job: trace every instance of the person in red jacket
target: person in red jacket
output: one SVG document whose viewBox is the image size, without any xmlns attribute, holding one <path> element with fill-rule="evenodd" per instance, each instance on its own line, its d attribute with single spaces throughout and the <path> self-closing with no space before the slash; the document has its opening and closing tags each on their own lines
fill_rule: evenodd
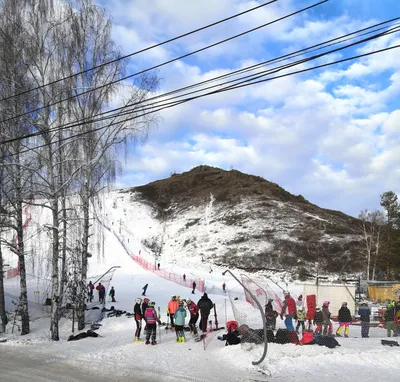
<svg viewBox="0 0 400 382">
<path fill-rule="evenodd" d="M 198 333 L 196 325 L 197 322 L 199 317 L 199 309 L 197 305 L 189 298 L 186 299 L 186 304 L 190 314 L 190 319 L 189 324 L 190 332 L 194 334 L 195 338 L 199 337 L 198 336 Z"/>
<path fill-rule="evenodd" d="M 285 315 L 285 321 L 284 321 L 286 329 L 290 331 L 294 331 L 295 330 L 293 324 L 293 318 L 298 315 L 297 314 L 296 304 L 295 300 L 291 297 L 289 292 L 288 291 L 284 291 L 284 300 L 282 310 L 280 316 L 282 320 L 284 315 Z"/>
</svg>

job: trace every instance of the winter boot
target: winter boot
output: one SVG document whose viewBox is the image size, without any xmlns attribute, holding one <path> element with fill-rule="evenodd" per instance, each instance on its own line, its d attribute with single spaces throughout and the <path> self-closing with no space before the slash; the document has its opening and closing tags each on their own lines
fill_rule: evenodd
<svg viewBox="0 0 400 382">
<path fill-rule="evenodd" d="M 348 338 L 348 335 L 346 334 L 343 336 L 346 338 Z"/>
<path fill-rule="evenodd" d="M 336 333 L 336 337 L 342 337 L 340 333 Z M 345 336 L 346 338 L 346 335 Z"/>
<path fill-rule="evenodd" d="M 155 345 L 158 343 L 154 340 L 152 340 L 151 345 Z"/>
<path fill-rule="evenodd" d="M 136 337 L 134 342 L 139 343 L 143 341 L 138 337 Z"/>
<path fill-rule="evenodd" d="M 145 343 L 146 343 L 146 345 L 150 344 L 150 341 L 147 339 Z"/>
</svg>

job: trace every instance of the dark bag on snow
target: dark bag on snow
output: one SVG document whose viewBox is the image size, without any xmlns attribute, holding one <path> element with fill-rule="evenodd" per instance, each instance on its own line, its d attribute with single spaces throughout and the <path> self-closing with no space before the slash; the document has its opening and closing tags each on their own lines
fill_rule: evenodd
<svg viewBox="0 0 400 382">
<path fill-rule="evenodd" d="M 328 336 L 319 336 L 315 337 L 315 343 L 321 346 L 325 346 L 329 348 L 335 348 L 336 346 L 340 346 L 340 345 L 334 337 Z"/>
<path fill-rule="evenodd" d="M 275 336 L 273 330 L 269 329 L 267 329 L 267 341 L 268 343 L 272 343 L 276 342 Z"/>
<path fill-rule="evenodd" d="M 290 343 L 295 344 L 299 344 L 300 342 L 296 331 L 289 331 L 288 334 L 288 338 L 290 342 Z"/>
<path fill-rule="evenodd" d="M 275 342 L 279 344 L 286 344 L 291 342 L 289 338 L 289 330 L 285 329 L 278 329 L 275 336 Z"/>
</svg>

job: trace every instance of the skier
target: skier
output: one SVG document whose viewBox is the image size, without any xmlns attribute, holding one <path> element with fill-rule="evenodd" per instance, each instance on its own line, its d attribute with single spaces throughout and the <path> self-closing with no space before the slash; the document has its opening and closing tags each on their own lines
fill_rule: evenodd
<svg viewBox="0 0 400 382">
<path fill-rule="evenodd" d="M 183 276 L 183 280 L 185 283 L 186 279 L 186 275 L 184 272 Z"/>
<path fill-rule="evenodd" d="M 297 312 L 297 321 L 296 332 L 299 333 L 299 329 L 301 325 L 302 328 L 302 334 L 304 334 L 305 328 L 305 322 L 306 314 L 303 307 L 301 306 L 299 306 Z"/>
<path fill-rule="evenodd" d="M 180 301 L 178 307 L 173 316 L 174 316 L 175 322 L 175 330 L 177 338 L 176 342 L 185 342 L 184 328 L 186 315 L 187 315 L 186 311 L 183 306 L 184 306 L 184 302 Z"/>
<path fill-rule="evenodd" d="M 88 293 L 89 301 L 92 302 L 93 296 L 94 284 L 93 286 L 92 281 L 89 281 L 88 288 Z"/>
<path fill-rule="evenodd" d="M 157 264 L 158 270 L 160 270 L 160 263 Z"/>
<path fill-rule="evenodd" d="M 225 290 L 226 286 L 225 281 L 222 285 L 223 292 L 226 292 L 226 288 Z"/>
<path fill-rule="evenodd" d="M 142 322 L 143 315 L 141 307 L 142 300 L 141 298 L 137 298 L 134 307 L 134 314 L 136 323 L 135 342 L 140 342 L 142 341 L 140 337 L 141 332 Z"/>
<path fill-rule="evenodd" d="M 192 285 L 193 291 L 192 289 L 192 294 L 195 294 L 196 284 L 196 283 L 197 282 L 193 281 Z"/>
<path fill-rule="evenodd" d="M 272 304 L 273 300 L 274 299 L 270 298 L 269 297 L 268 302 L 265 306 L 265 310 L 266 324 L 267 327 L 273 330 L 275 330 L 276 326 L 276 319 L 278 314 L 274 309 Z"/>
<path fill-rule="evenodd" d="M 332 323 L 330 319 L 331 314 L 329 310 L 329 306 L 330 302 L 328 301 L 324 301 L 322 309 L 323 323 L 323 335 L 332 335 L 333 327 L 332 328 Z"/>
<path fill-rule="evenodd" d="M 207 327 L 208 319 L 211 309 L 213 309 L 213 302 L 209 299 L 207 294 L 205 292 L 199 301 L 198 301 L 197 305 L 200 311 L 201 318 L 200 321 L 200 327 L 203 333 L 207 332 Z"/>
<path fill-rule="evenodd" d="M 280 317 L 281 317 L 282 320 L 284 315 L 285 315 L 285 321 L 284 321 L 286 329 L 291 330 L 289 331 L 294 331 L 293 320 L 292 322 L 294 315 L 295 317 L 297 313 L 295 300 L 290 296 L 290 292 L 286 291 L 284 291 L 284 295 L 285 297 Z"/>
<path fill-rule="evenodd" d="M 359 316 L 360 314 L 361 326 L 361 336 L 364 338 L 368 338 L 369 336 L 370 319 L 371 311 L 367 303 L 362 303 L 358 311 Z"/>
<path fill-rule="evenodd" d="M 396 328 L 394 320 L 395 312 L 394 306 L 392 302 L 390 302 L 386 307 L 387 309 L 384 315 L 385 326 L 387 331 L 387 337 L 391 337 L 391 332 L 393 331 L 394 336 L 396 336 Z"/>
<path fill-rule="evenodd" d="M 189 298 L 186 299 L 186 304 L 190 314 L 190 318 L 189 325 L 191 335 L 193 333 L 196 339 L 198 338 L 198 334 L 196 324 L 198 320 L 199 316 L 199 309 L 197 305 Z"/>
<path fill-rule="evenodd" d="M 150 300 L 147 297 L 143 299 L 142 308 L 142 318 L 144 318 L 144 315 L 146 310 L 148 306 L 148 304 Z M 144 332 L 148 331 L 147 330 L 147 324 L 145 324 Z"/>
<path fill-rule="evenodd" d="M 113 286 L 112 285 L 110 292 L 109 291 L 109 296 L 110 296 L 112 300 L 111 302 L 116 302 L 115 297 L 115 290 Z"/>
<path fill-rule="evenodd" d="M 347 306 L 347 302 L 343 302 L 341 307 L 338 312 L 338 317 L 340 325 L 336 332 L 336 337 L 341 337 L 341 331 L 344 326 L 344 332 L 344 337 L 348 338 L 349 329 L 349 325 L 352 321 L 351 313 Z"/>
<path fill-rule="evenodd" d="M 313 325 L 316 326 L 315 333 L 317 334 L 321 334 L 322 331 L 323 317 L 321 309 L 318 306 L 315 311 Z"/>
<path fill-rule="evenodd" d="M 146 285 L 142 288 L 143 291 L 142 296 L 146 296 L 146 292 L 148 287 L 148 284 L 144 284 Z"/>
<path fill-rule="evenodd" d="M 174 295 L 169 302 L 167 308 L 167 315 L 169 315 L 171 322 L 171 328 L 174 328 L 174 315 L 176 311 L 178 308 L 178 302 L 176 296 Z"/>
<path fill-rule="evenodd" d="M 160 325 L 162 323 L 161 322 L 154 307 L 155 307 L 155 302 L 149 302 L 146 310 L 144 316 L 144 320 L 145 318 L 147 328 L 146 337 L 146 345 L 151 343 L 150 342 L 150 338 L 151 338 L 151 342 L 152 346 L 157 344 L 156 339 L 156 329 L 157 321 Z"/>
</svg>

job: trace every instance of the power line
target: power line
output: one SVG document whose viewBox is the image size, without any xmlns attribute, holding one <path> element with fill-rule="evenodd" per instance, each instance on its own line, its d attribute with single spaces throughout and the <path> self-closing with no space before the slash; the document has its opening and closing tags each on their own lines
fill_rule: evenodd
<svg viewBox="0 0 400 382">
<path fill-rule="evenodd" d="M 155 113 L 162 110 L 176 106 L 179 104 L 185 103 L 193 100 L 211 95 L 216 94 L 261 83 L 272 81 L 277 79 L 311 71 L 334 65 L 340 63 L 346 62 L 360 58 L 369 56 L 395 49 L 400 48 L 400 44 L 378 50 L 354 56 L 309 68 L 304 69 L 288 73 L 265 79 L 254 81 L 244 81 L 245 83 L 229 86 L 223 89 L 217 90 L 204 94 L 192 97 L 176 102 L 172 105 L 168 105 L 147 113 L 121 121 L 115 123 L 115 124 L 125 122 L 139 118 L 149 114 Z M 51 142 L 53 144 L 70 139 L 75 138 L 107 128 L 111 127 L 113 125 L 107 125 L 91 130 L 88 132 L 83 132 Z M 48 146 L 44 144 L 27 149 L 19 152 L 20 154 Z M 4 157 L 14 156 L 16 154 L 8 154 Z"/>
<path fill-rule="evenodd" d="M 177 40 L 190 35 L 204 30 L 235 18 L 245 14 L 261 8 L 276 2 L 279 0 L 272 0 L 268 2 L 249 9 L 218 21 L 175 37 L 153 45 L 135 52 L 117 58 L 79 72 L 73 74 L 68 76 L 42 85 L 25 91 L 20 93 L 16 94 L 0 99 L 0 102 L 29 93 L 30 92 L 44 88 L 44 87 L 52 85 L 88 72 L 108 65 L 133 56 L 147 51 L 158 47 Z"/>
<path fill-rule="evenodd" d="M 140 112 L 150 110 L 155 107 L 174 105 L 177 101 L 161 104 L 159 103 L 169 101 L 196 93 L 205 91 L 213 88 L 218 87 L 239 81 L 245 82 L 249 78 L 254 77 L 252 80 L 284 70 L 302 63 L 314 60 L 326 55 L 384 36 L 399 31 L 399 27 L 394 27 L 383 32 L 341 47 L 316 55 L 283 65 L 264 71 L 259 72 L 219 84 L 166 99 L 150 104 L 148 102 L 159 98 L 163 98 L 169 95 L 193 88 L 198 87 L 199 85 L 215 81 L 218 77 L 166 93 L 162 95 L 150 98 L 143 101 L 130 104 L 98 114 L 90 119 L 90 123 L 102 122 L 109 119 L 113 119 L 136 112 L 127 108 L 140 104 Z M 323 46 L 313 50 L 323 49 L 330 46 L 344 42 L 350 39 L 343 40 L 343 38 L 383 24 L 383 23 L 378 24 L 367 28 L 338 37 L 302 50 L 300 51 L 305 51 L 318 46 Z M 68 123 L 48 130 L 47 132 L 53 132 L 64 129 L 71 128 L 83 125 L 86 119 Z M 10 143 L 19 140 L 41 135 L 40 131 L 15 138 L 0 142 L 0 144 Z M 354 38 L 360 37 L 386 28 L 379 28 L 369 32 L 353 37 Z M 121 109 L 120 113 L 116 113 L 104 118 L 97 118 L 103 115 L 108 114 L 116 111 Z M 284 57 L 290 56 L 294 57 L 298 56 L 297 52 L 283 56 Z M 279 57 L 268 62 L 276 61 L 277 62 L 282 61 Z M 330 42 L 336 40 L 340 40 L 333 44 L 325 45 Z M 246 68 L 238 71 L 248 71 Z M 230 74 L 219 76 L 221 78 Z M 399 24 L 395 24 L 390 27 L 392 27 Z M 121 111 L 126 108 L 124 112 Z"/>
<path fill-rule="evenodd" d="M 129 75 L 121 78 L 96 87 L 94 87 L 83 92 L 77 94 L 57 101 L 33 110 L 0 121 L 0 124 L 29 114 L 38 112 L 42 110 L 61 103 L 92 92 L 128 79 L 138 75 L 158 68 L 200 52 L 242 36 L 278 22 L 320 5 L 329 1 L 330 0 L 324 0 L 317 3 L 297 11 L 264 24 L 241 33 L 230 37 L 220 41 L 186 54 L 157 65 Z"/>
</svg>

